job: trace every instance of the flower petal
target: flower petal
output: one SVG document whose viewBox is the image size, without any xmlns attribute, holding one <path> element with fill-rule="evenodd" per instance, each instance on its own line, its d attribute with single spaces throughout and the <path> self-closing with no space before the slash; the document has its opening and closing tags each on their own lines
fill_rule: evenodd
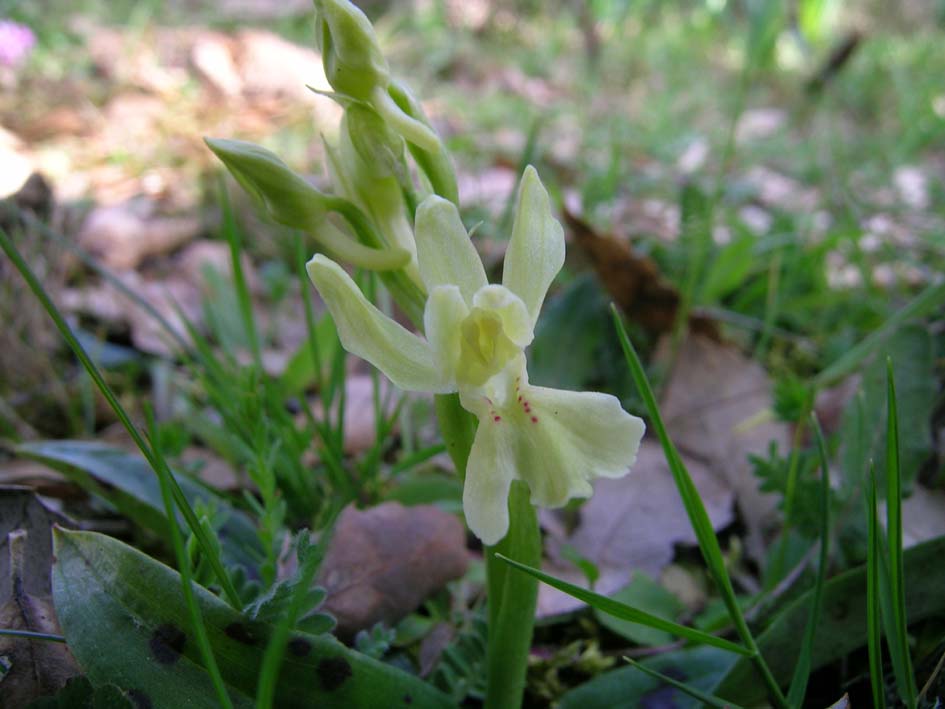
<svg viewBox="0 0 945 709">
<path fill-rule="evenodd" d="M 450 284 L 458 286 L 467 305 L 471 304 L 474 294 L 488 283 L 482 263 L 463 225 L 456 205 L 436 195 L 429 197 L 421 203 L 416 212 L 415 227 L 418 259 L 421 276 L 429 293 L 437 286 Z"/>
<path fill-rule="evenodd" d="M 529 166 L 525 171 L 521 180 L 513 230 L 504 263 L 503 284 L 523 300 L 534 324 L 549 286 L 564 263 L 565 249 L 563 229 L 552 213 L 549 197 L 534 168 Z"/>
<path fill-rule="evenodd" d="M 625 412 L 615 397 L 599 393 L 566 391 L 526 385 L 520 385 L 521 400 L 516 415 L 503 417 L 516 431 L 516 461 L 517 477 L 529 483 L 532 503 L 545 507 L 560 507 L 572 498 L 589 496 L 592 491 L 590 481 L 597 477 L 622 477 L 634 462 L 645 428 L 642 420 Z"/>
<path fill-rule="evenodd" d="M 469 311 L 458 287 L 453 285 L 440 285 L 431 290 L 427 301 L 424 316 L 424 327 L 427 338 L 432 348 L 435 363 L 445 381 L 450 384 L 455 383 L 457 368 L 461 353 L 461 326 Z"/>
<path fill-rule="evenodd" d="M 337 264 L 322 255 L 316 255 L 307 265 L 308 274 L 331 312 L 341 341 L 346 350 L 368 361 L 382 371 L 396 385 L 406 390 L 444 393 L 450 391 L 434 364 L 431 347 L 424 339 L 410 332 L 382 313 L 368 301 L 348 274 Z"/>
<path fill-rule="evenodd" d="M 490 419 L 481 418 L 468 460 L 463 495 L 463 506 L 467 524 L 476 536 L 486 545 L 490 546 L 499 542 L 508 533 L 509 523 L 508 498 L 510 485 L 515 475 L 512 434 L 512 429 Z"/>
</svg>

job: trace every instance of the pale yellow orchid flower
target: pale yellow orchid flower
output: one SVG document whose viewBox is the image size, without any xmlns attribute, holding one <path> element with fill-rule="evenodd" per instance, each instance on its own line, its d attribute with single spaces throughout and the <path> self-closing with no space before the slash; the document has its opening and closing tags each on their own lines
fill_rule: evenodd
<svg viewBox="0 0 945 709">
<path fill-rule="evenodd" d="M 307 271 L 332 315 L 344 348 L 372 363 L 402 389 L 440 393 L 458 392 L 462 406 L 477 416 L 479 424 L 467 465 L 463 504 L 469 528 L 487 545 L 495 545 L 509 529 L 508 496 L 512 481 L 518 479 L 528 484 L 533 505 L 558 508 L 573 498 L 590 496 L 592 478 L 624 476 L 634 462 L 644 430 L 643 420 L 625 412 L 615 397 L 599 393 L 562 391 L 529 384 L 524 349 L 531 343 L 537 318 L 548 287 L 564 263 L 564 232 L 551 212 L 549 196 L 531 166 L 522 177 L 511 239 L 505 259 L 502 285 L 489 285 L 482 263 L 452 203 L 432 195 L 417 209 L 415 229 L 419 271 L 428 294 L 424 315 L 426 338 L 413 334 L 375 308 L 341 267 L 321 254 L 312 258 Z"/>
</svg>

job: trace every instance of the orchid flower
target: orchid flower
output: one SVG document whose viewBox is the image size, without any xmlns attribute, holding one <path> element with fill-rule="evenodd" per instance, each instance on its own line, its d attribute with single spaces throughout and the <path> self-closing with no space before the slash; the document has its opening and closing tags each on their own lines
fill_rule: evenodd
<svg viewBox="0 0 945 709">
<path fill-rule="evenodd" d="M 319 254 L 308 263 L 308 272 L 333 317 L 342 343 L 348 351 L 370 362 L 404 390 L 459 394 L 462 406 L 477 416 L 479 423 L 467 466 L 462 506 L 470 529 L 488 546 L 499 542 L 509 529 L 508 496 L 512 480 L 521 480 L 528 484 L 532 504 L 558 508 L 573 498 L 590 496 L 592 478 L 624 476 L 634 461 L 644 429 L 642 420 L 625 412 L 615 397 L 599 393 L 563 391 L 529 384 L 524 350 L 532 342 L 535 324 L 549 285 L 564 263 L 564 232 L 551 212 L 549 197 L 533 168 L 527 168 L 521 180 L 511 240 L 504 261 L 503 285 L 489 285 L 483 266 L 453 203 L 436 196 L 428 197 L 417 209 L 415 224 L 418 270 L 428 293 L 424 314 L 425 339 L 412 333 L 373 307 L 340 265 Z"/>
</svg>

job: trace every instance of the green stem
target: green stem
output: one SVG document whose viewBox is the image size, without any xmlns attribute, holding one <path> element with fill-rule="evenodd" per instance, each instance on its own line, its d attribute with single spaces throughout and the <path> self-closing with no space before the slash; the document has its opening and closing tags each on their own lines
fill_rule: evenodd
<svg viewBox="0 0 945 709">
<path fill-rule="evenodd" d="M 488 622 L 487 691 L 485 705 L 487 709 L 514 709 L 522 704 L 537 599 L 538 583 L 535 578 L 515 571 L 507 563 L 496 557 L 497 552 L 516 561 L 536 568 L 541 566 L 541 539 L 536 512 L 530 502 L 528 487 L 524 482 L 514 481 L 510 489 L 509 504 L 510 527 L 507 536 L 495 546 L 486 548 Z M 447 448 L 461 479 L 465 479 L 466 466 L 476 430 L 475 417 L 461 407 L 457 394 L 437 396 L 435 400 L 439 426 Z"/>
<path fill-rule="evenodd" d="M 447 449 L 461 480 L 464 481 L 467 461 L 475 435 L 477 424 L 474 416 L 461 407 L 458 394 L 435 395 L 435 409 L 439 427 Z"/>
<path fill-rule="evenodd" d="M 488 629 L 486 709 L 514 709 L 521 706 L 525 687 L 527 666 L 531 645 L 539 582 L 534 577 L 517 572 L 496 556 L 496 552 L 533 568 L 541 565 L 541 538 L 535 508 L 530 504 L 528 487 L 523 481 L 513 481 L 509 497 L 510 527 L 507 536 L 495 546 L 486 548 L 486 557 L 489 623 Z"/>
</svg>

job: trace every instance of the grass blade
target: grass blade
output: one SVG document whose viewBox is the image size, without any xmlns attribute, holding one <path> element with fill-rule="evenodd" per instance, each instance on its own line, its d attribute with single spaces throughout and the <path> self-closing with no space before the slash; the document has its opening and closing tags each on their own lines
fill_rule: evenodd
<svg viewBox="0 0 945 709">
<path fill-rule="evenodd" d="M 10 259 L 54 323 L 65 341 L 80 362 L 134 442 L 154 470 L 158 469 L 158 462 L 152 450 L 138 430 L 95 364 L 78 341 L 60 312 L 47 293 L 6 232 L 0 228 L 0 246 Z M 210 541 L 174 476 L 170 474 L 168 479 L 175 503 L 180 509 L 214 572 L 229 603 L 235 608 L 242 609 L 242 602 L 221 562 L 216 548 Z"/>
<path fill-rule="evenodd" d="M 880 561 L 881 550 L 879 525 L 877 511 L 877 486 L 874 468 L 871 461 L 869 468 L 868 530 L 868 552 L 866 568 L 867 594 L 867 620 L 868 634 L 867 641 L 873 705 L 875 709 L 885 709 L 885 689 L 883 672 L 881 603 L 879 583 L 881 574 Z"/>
<path fill-rule="evenodd" d="M 695 688 L 689 686 L 682 682 L 660 672 L 635 661 L 628 657 L 624 657 L 623 659 L 637 669 L 652 677 L 670 685 L 701 702 L 705 705 L 719 709 L 741 709 L 740 706 L 731 702 L 722 700 Z"/>
<path fill-rule="evenodd" d="M 259 371 L 263 371 L 260 345 L 252 307 L 252 300 L 247 284 L 240 256 L 241 248 L 239 231 L 236 223 L 225 180 L 221 173 L 219 180 L 219 188 L 223 218 L 223 231 L 229 245 L 234 285 L 236 290 L 239 307 L 247 339 L 249 341 L 254 363 Z"/>
<path fill-rule="evenodd" d="M 830 489 L 828 459 L 823 434 L 815 413 L 810 413 L 811 427 L 816 437 L 822 473 L 821 478 L 820 513 L 821 530 L 819 564 L 815 583 L 813 599 L 803 641 L 788 693 L 787 699 L 789 706 L 798 707 L 803 705 L 810 673 L 813 644 L 823 605 L 823 592 L 829 557 L 829 536 L 830 532 L 829 513 L 829 499 Z"/>
<path fill-rule="evenodd" d="M 665 427 L 654 395 L 648 382 L 641 362 L 627 335 L 620 315 L 615 305 L 611 304 L 612 316 L 633 380 L 645 404 L 653 426 L 661 442 L 665 455 L 697 539 L 704 559 L 725 603 L 728 613 L 742 641 L 752 654 L 754 664 L 766 687 L 771 700 L 776 707 L 787 707 L 786 701 L 767 664 L 762 657 L 739 604 L 726 568 L 722 552 L 701 498 Z"/>
<path fill-rule="evenodd" d="M 886 636 L 897 677 L 897 687 L 901 699 L 910 709 L 915 706 L 917 693 L 909 650 L 906 619 L 903 560 L 902 501 L 902 487 L 899 444 L 898 417 L 895 384 L 891 360 L 887 358 L 887 435 L 886 458 L 887 506 L 887 527 L 889 558 L 890 609 L 891 613 L 890 624 L 891 632 Z"/>
<path fill-rule="evenodd" d="M 887 339 L 905 322 L 929 312 L 945 303 L 945 282 L 930 286 L 889 318 L 876 330 L 817 375 L 811 382 L 818 389 L 836 382 L 854 370 L 858 365 Z"/>
<path fill-rule="evenodd" d="M 148 436 L 158 466 L 155 470 L 158 478 L 168 522 L 173 549 L 177 558 L 183 595 L 190 617 L 191 625 L 202 657 L 221 706 L 227 709 L 232 709 L 233 705 L 231 701 L 211 647 L 204 620 L 193 594 L 191 561 L 186 551 L 175 512 L 170 482 L 171 472 L 157 444 L 157 429 L 153 414 L 149 408 L 147 412 Z"/>
<path fill-rule="evenodd" d="M 716 647 L 744 656 L 751 656 L 751 651 L 730 641 L 659 617 L 637 609 L 623 603 L 556 578 L 534 568 L 508 558 L 500 554 L 496 554 L 497 558 L 553 587 L 587 603 L 597 609 L 621 619 L 658 629 L 695 642 Z"/>
</svg>

